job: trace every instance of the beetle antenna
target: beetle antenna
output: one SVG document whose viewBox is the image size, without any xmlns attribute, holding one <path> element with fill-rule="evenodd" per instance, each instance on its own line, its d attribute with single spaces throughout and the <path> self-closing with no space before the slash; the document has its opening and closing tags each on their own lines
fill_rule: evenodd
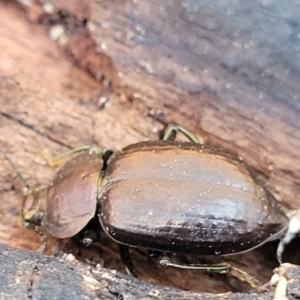
<svg viewBox="0 0 300 300">
<path fill-rule="evenodd" d="M 5 151 L 0 147 L 0 151 L 4 157 L 6 161 L 7 160 L 10 164 L 11 166 L 14 170 L 17 175 L 23 183 L 24 187 L 24 191 L 26 192 L 29 188 L 29 186 L 26 181 L 22 174 L 17 167 L 9 157 Z"/>
</svg>

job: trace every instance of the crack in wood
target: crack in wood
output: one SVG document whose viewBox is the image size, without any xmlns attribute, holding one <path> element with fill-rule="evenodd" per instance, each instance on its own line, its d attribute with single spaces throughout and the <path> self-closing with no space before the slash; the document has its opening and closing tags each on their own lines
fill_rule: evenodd
<svg viewBox="0 0 300 300">
<path fill-rule="evenodd" d="M 27 128 L 28 129 L 33 131 L 39 135 L 45 137 L 49 140 L 61 146 L 71 149 L 72 147 L 58 140 L 53 138 L 49 135 L 36 128 L 36 127 L 23 121 L 23 120 L 17 118 L 12 115 L 1 110 L 0 109 L 0 114 L 4 117 L 18 124 Z"/>
<path fill-rule="evenodd" d="M 40 274 L 40 271 L 36 263 L 32 271 L 28 281 L 27 288 L 27 298 L 29 299 L 33 299 L 33 286 L 37 276 L 38 278 Z"/>
</svg>

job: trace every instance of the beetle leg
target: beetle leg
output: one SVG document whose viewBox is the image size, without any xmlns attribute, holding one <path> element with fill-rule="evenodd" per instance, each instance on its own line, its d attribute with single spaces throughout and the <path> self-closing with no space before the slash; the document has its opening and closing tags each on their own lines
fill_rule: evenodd
<svg viewBox="0 0 300 300">
<path fill-rule="evenodd" d="M 219 264 L 215 265 L 205 264 L 182 264 L 174 263 L 166 256 L 162 253 L 158 251 L 149 251 L 150 253 L 151 258 L 155 260 L 158 264 L 165 268 L 171 267 L 183 269 L 191 269 L 208 271 L 213 272 L 223 273 L 229 271 L 232 267 L 228 264 Z"/>
<path fill-rule="evenodd" d="M 235 277 L 242 281 L 246 282 L 254 288 L 258 289 L 260 283 L 252 276 L 245 272 L 226 263 L 214 264 L 182 264 L 174 263 L 166 256 L 162 253 L 158 251 L 149 251 L 151 257 L 160 265 L 165 268 L 171 267 L 183 269 L 197 270 L 201 270 L 209 272 L 225 273 L 229 272 Z"/>
<path fill-rule="evenodd" d="M 2 148 L 0 148 L 0 152 L 2 153 L 4 157 L 9 163 L 17 175 L 23 183 L 23 193 L 24 195 L 22 205 L 22 220 L 28 225 L 27 223 L 31 220 L 37 211 L 39 206 L 39 200 L 37 196 L 37 195 L 41 189 L 42 190 L 46 188 L 46 186 L 42 185 L 30 188 L 23 175 L 16 166 L 6 153 Z M 28 196 L 32 196 L 33 197 L 33 201 L 31 206 L 29 210 L 25 211 L 25 203 Z"/>
<path fill-rule="evenodd" d="M 23 183 L 24 187 L 24 193 L 26 193 L 28 191 L 29 187 L 23 175 L 19 170 L 15 164 L 13 162 L 2 148 L 0 148 L 0 151 L 4 157 L 9 163 L 17 175 Z"/>
<path fill-rule="evenodd" d="M 246 282 L 253 288 L 257 289 L 258 291 L 260 288 L 261 284 L 257 279 L 250 275 L 246 272 L 238 268 L 232 267 L 231 267 L 229 271 L 233 276 L 237 278 L 241 281 Z"/>
<path fill-rule="evenodd" d="M 52 167 L 57 166 L 64 162 L 66 160 L 70 158 L 70 156 L 71 156 L 78 153 L 78 152 L 87 151 L 93 152 L 100 156 L 102 155 L 101 150 L 100 152 L 98 148 L 88 145 L 83 145 L 85 146 L 81 146 L 73 148 L 62 153 L 54 157 L 50 156 L 47 150 L 42 151 L 42 153 L 41 153 L 45 160 L 47 161 L 48 165 Z"/>
<path fill-rule="evenodd" d="M 40 224 L 42 217 L 42 212 L 40 211 L 41 207 L 41 201 L 42 197 L 40 196 L 40 192 L 45 193 L 48 187 L 45 185 L 40 184 L 42 185 L 37 185 L 33 187 L 27 187 L 26 192 L 25 190 L 22 205 L 22 217 L 24 222 L 34 223 L 32 224 L 40 225 Z M 25 206 L 26 206 L 26 202 L 30 196 L 31 197 L 33 198 L 32 202 L 30 206 L 30 208 L 26 209 Z"/>
<path fill-rule="evenodd" d="M 124 266 L 127 274 L 129 274 L 135 277 L 136 277 L 136 272 L 132 262 L 131 255 L 130 255 L 128 247 L 124 245 L 120 244 L 119 245 L 119 250 L 122 263 Z"/>
<path fill-rule="evenodd" d="M 181 126 L 177 125 L 171 125 L 166 128 L 163 140 L 166 141 L 174 140 L 175 139 L 178 132 L 180 132 L 186 136 L 190 141 L 196 143 L 200 143 L 198 137 L 191 132 L 185 128 Z"/>
<path fill-rule="evenodd" d="M 24 187 L 23 188 L 23 193 L 24 195 L 22 203 L 22 220 L 25 226 L 31 228 L 43 238 L 43 243 L 36 252 L 43 253 L 46 247 L 47 241 L 47 235 L 36 225 L 39 225 L 41 220 L 41 212 L 39 212 L 40 203 L 39 195 L 40 191 L 46 190 L 48 186 L 42 185 L 38 185 L 34 187 L 30 187 L 27 183 L 23 175 L 16 166 L 6 153 L 1 147 L 0 151 L 4 157 L 9 163 L 17 175 L 23 183 Z M 25 209 L 26 199 L 32 195 L 33 199 L 32 204 L 28 210 Z"/>
</svg>

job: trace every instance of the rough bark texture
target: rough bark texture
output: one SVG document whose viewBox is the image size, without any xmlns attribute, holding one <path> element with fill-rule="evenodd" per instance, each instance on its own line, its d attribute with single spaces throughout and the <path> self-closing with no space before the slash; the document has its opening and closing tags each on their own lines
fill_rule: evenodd
<svg viewBox="0 0 300 300">
<path fill-rule="evenodd" d="M 270 289 L 266 292 L 259 294 L 255 292 L 251 293 L 229 293 L 216 295 L 210 294 L 200 294 L 149 283 L 149 282 L 136 279 L 131 276 L 110 270 L 98 267 L 89 267 L 77 261 L 73 257 L 69 255 L 62 259 L 47 257 L 19 250 L 2 245 L 0 245 L 0 255 L 1 271 L 0 284 L 1 290 L 0 295 L 1 299 L 70 299 L 71 296 L 73 300 L 82 299 L 165 299 L 198 300 L 218 300 L 222 299 L 231 300 L 273 299 L 274 290 Z M 299 283 L 300 268 L 290 265 L 282 265 L 278 273 L 284 277 L 287 281 L 287 295 L 288 299 L 296 299 L 300 296 Z M 279 292 L 278 287 L 276 292 Z"/>
<path fill-rule="evenodd" d="M 22 172 L 30 185 L 49 182 L 55 171 L 47 166 L 40 153 L 44 148 L 55 154 L 77 145 L 88 144 L 118 149 L 135 142 L 157 138 L 167 123 L 178 123 L 193 131 L 208 143 L 236 152 L 255 168 L 265 184 L 287 210 L 299 207 L 300 173 L 298 151 L 300 145 L 299 116 L 300 84 L 299 46 L 300 18 L 299 3 L 227 1 L 117 1 L 55 1 L 49 2 L 41 1 L 25 2 L 0 1 L 0 145 Z M 37 249 L 41 242 L 39 236 L 22 226 L 20 211 L 22 199 L 22 184 L 6 160 L 0 160 L 0 243 L 31 251 Z M 133 250 L 133 256 L 139 278 L 178 288 L 200 292 L 242 291 L 250 289 L 229 276 L 222 275 L 214 276 L 197 272 L 160 269 L 151 262 L 143 250 Z M 84 249 L 73 241 L 60 242 L 50 236 L 46 254 L 50 255 L 64 251 L 71 252 L 80 259 L 103 264 L 106 268 L 122 270 L 115 244 L 104 236 L 100 244 L 91 249 Z M 269 280 L 273 268 L 277 266 L 275 255 L 276 244 L 270 244 L 254 252 L 226 260 L 248 272 L 264 283 Z M 289 247 L 285 260 L 297 263 L 297 242 Z M 142 289 L 142 282 L 129 279 L 117 292 L 122 294 L 122 288 Z M 162 299 L 176 299 L 174 290 L 168 288 Z M 34 253 L 26 261 L 34 261 Z M 102 296 L 110 300 L 111 294 Z M 206 299 L 200 294 L 197 299 Z M 56 261 L 49 258 L 43 260 Z"/>
<path fill-rule="evenodd" d="M 0 245 L 1 280 L 0 284 L 1 290 L 0 295 L 1 299 L 70 299 L 71 296 L 73 300 L 82 299 L 172 299 L 210 300 L 227 299 L 243 300 L 252 299 L 272 299 L 273 294 L 273 290 L 262 294 L 253 293 L 251 294 L 241 293 L 233 294 L 229 293 L 221 295 L 203 294 L 194 293 L 154 284 L 136 279 L 124 274 L 102 268 L 92 267 L 88 267 L 84 264 L 75 261 L 69 256 L 65 259 L 58 259 L 44 256 L 19 250 L 2 245 Z M 291 267 L 284 271 L 285 277 L 290 278 L 299 275 L 299 268 Z M 290 282 L 289 287 L 289 296 L 297 297 L 299 294 L 299 288 L 294 282 Z"/>
</svg>

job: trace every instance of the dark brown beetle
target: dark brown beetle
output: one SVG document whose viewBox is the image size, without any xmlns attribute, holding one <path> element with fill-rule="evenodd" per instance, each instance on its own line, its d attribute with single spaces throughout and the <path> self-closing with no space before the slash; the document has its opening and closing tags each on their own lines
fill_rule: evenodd
<svg viewBox="0 0 300 300">
<path fill-rule="evenodd" d="M 108 150 L 101 151 L 85 146 L 71 150 L 54 159 L 47 160 L 51 164 L 80 151 L 85 151 L 70 159 L 59 168 L 54 179 L 49 185 L 31 189 L 27 193 L 23 210 L 24 220 L 29 223 L 43 226 L 51 234 L 59 238 L 70 238 L 83 229 L 94 216 L 98 215 L 102 227 L 108 236 L 119 243 L 122 260 L 129 272 L 134 273 L 126 246 L 150 249 L 152 255 L 162 266 L 192 269 L 203 269 L 220 272 L 231 270 L 234 275 L 255 285 L 255 281 L 243 272 L 227 264 L 214 266 L 192 265 L 183 265 L 172 263 L 162 252 L 169 252 L 204 255 L 228 255 L 249 251 L 271 240 L 281 237 L 287 229 L 290 220 L 281 210 L 276 199 L 258 182 L 252 169 L 243 161 L 222 151 L 198 143 L 198 139 L 190 132 L 179 126 L 170 126 L 166 132 L 163 141 L 138 143 L 115 152 Z M 182 132 L 192 142 L 177 142 L 173 141 L 178 131 Z M 284 248 L 281 242 L 280 256 Z M 89 244 L 94 238 L 87 238 Z"/>
</svg>

